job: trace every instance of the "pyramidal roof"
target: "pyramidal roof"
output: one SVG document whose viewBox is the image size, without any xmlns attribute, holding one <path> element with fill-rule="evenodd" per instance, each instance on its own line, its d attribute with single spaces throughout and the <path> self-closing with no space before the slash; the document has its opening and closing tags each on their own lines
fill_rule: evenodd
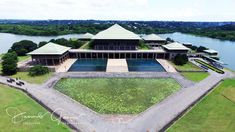
<svg viewBox="0 0 235 132">
<path fill-rule="evenodd" d="M 136 34 L 128 30 L 127 30 L 119 25 L 117 24 L 114 25 L 109 28 L 105 30 L 100 32 L 91 39 L 97 39 L 95 40 L 99 39 L 118 40 L 141 40 L 141 38 Z"/>
<path fill-rule="evenodd" d="M 84 34 L 79 38 L 82 39 L 91 39 L 95 36 L 94 35 L 90 33 L 86 33 Z"/>
<path fill-rule="evenodd" d="M 47 55 L 61 55 L 68 51 L 70 49 L 72 49 L 70 47 L 62 46 L 61 45 L 50 42 L 50 43 L 47 44 L 27 54 L 30 55 L 44 55 L 42 54 Z"/>
<path fill-rule="evenodd" d="M 165 39 L 164 39 L 159 36 L 155 34 L 151 34 L 149 35 L 143 36 L 143 39 L 149 41 L 165 41 Z"/>
<path fill-rule="evenodd" d="M 169 50 L 190 50 L 190 49 L 186 47 L 182 44 L 177 42 L 175 42 L 165 45 L 163 45 L 163 47 Z"/>
</svg>

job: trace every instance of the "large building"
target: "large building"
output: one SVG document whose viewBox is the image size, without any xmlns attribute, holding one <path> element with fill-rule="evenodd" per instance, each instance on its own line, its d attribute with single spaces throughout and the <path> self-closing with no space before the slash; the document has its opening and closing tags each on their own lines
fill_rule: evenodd
<svg viewBox="0 0 235 132">
<path fill-rule="evenodd" d="M 117 24 L 99 33 L 93 37 L 91 41 L 94 49 L 71 49 L 71 48 L 52 43 L 49 43 L 27 54 L 32 56 L 32 61 L 37 64 L 48 65 L 58 65 L 64 62 L 67 58 L 84 59 L 96 59 L 100 58 L 105 59 L 163 59 L 172 59 L 178 54 L 187 54 L 190 49 L 181 44 L 176 42 L 164 45 L 160 44 L 156 44 L 162 48 L 155 48 L 147 50 L 142 50 L 138 49 L 138 44 L 142 39 L 136 34 L 132 32 L 127 30 Z M 146 41 L 150 40 L 153 41 L 163 41 L 163 39 L 161 40 L 155 36 L 151 35 L 148 40 L 145 38 Z"/>
<path fill-rule="evenodd" d="M 92 38 L 93 42 L 93 46 L 95 50 L 137 50 L 137 46 L 139 43 L 139 42 L 141 39 L 138 35 L 130 31 L 129 31 L 117 24 L 116 24 L 105 30 L 100 32 Z"/>
</svg>

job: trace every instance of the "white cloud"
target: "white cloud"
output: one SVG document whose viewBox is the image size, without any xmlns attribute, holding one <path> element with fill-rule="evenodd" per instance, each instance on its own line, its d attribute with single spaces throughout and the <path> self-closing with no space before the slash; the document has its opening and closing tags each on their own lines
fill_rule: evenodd
<svg viewBox="0 0 235 132">
<path fill-rule="evenodd" d="M 108 20 L 112 19 L 119 20 L 119 19 L 124 20 L 199 20 L 220 20 L 223 18 L 227 20 L 235 20 L 235 15 L 233 14 L 235 11 L 234 7 L 231 5 L 234 5 L 234 0 L 225 0 L 223 1 L 215 0 L 216 2 L 212 0 L 197 0 L 193 1 L 183 0 L 174 1 L 170 0 L 111 0 L 39 0 L 0 0 L 0 19 L 65 19 L 104 19 Z M 217 13 L 219 15 L 216 17 Z"/>
</svg>

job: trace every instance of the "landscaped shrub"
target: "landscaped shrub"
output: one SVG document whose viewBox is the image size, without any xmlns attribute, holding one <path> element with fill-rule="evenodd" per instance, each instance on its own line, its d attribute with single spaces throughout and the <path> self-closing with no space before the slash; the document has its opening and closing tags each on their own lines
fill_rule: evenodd
<svg viewBox="0 0 235 132">
<path fill-rule="evenodd" d="M 179 55 L 176 55 L 173 61 L 175 65 L 181 65 L 181 66 L 187 63 L 188 62 L 188 58 L 187 55 L 183 55 L 177 54 Z"/>
<path fill-rule="evenodd" d="M 46 67 L 39 65 L 37 65 L 35 66 L 31 68 L 30 67 L 29 74 L 31 76 L 38 76 L 43 75 L 49 73 L 49 69 Z"/>
<path fill-rule="evenodd" d="M 3 62 L 2 63 L 2 71 L 4 75 L 13 75 L 17 73 L 17 64 L 18 60 L 17 56 L 15 52 L 10 52 L 12 53 L 6 53 L 2 58 Z"/>
<path fill-rule="evenodd" d="M 138 45 L 138 49 L 145 50 L 151 49 L 150 46 L 145 43 L 143 42 L 145 41 L 140 41 Z"/>
</svg>

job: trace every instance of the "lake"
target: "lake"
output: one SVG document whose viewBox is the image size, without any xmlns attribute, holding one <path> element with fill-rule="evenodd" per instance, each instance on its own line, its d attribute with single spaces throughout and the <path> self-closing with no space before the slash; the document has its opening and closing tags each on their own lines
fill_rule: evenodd
<svg viewBox="0 0 235 132">
<path fill-rule="evenodd" d="M 194 45 L 199 46 L 201 45 L 218 51 L 222 61 L 227 64 L 229 64 L 225 66 L 227 67 L 234 70 L 235 70 L 235 42 L 227 41 L 222 41 L 217 39 L 213 39 L 206 37 L 202 37 L 191 35 L 179 33 L 173 33 L 169 34 L 160 34 L 161 37 L 165 38 L 169 37 L 175 40 L 175 41 L 184 42 L 188 42 L 193 44 Z M 34 43 L 38 43 L 42 41 L 48 41 L 52 39 L 63 38 L 68 38 L 66 39 L 73 38 L 78 38 L 82 35 L 80 34 L 75 34 L 56 36 L 34 36 L 18 35 L 6 33 L 0 33 L 0 53 L 5 53 L 11 46 L 14 42 L 17 42 L 23 40 L 30 40 L 36 42 Z"/>
<path fill-rule="evenodd" d="M 170 37 L 172 39 L 176 41 L 183 42 L 187 42 L 191 43 L 196 46 L 204 46 L 215 50 L 219 52 L 220 60 L 226 64 L 228 64 L 225 66 L 231 69 L 235 70 L 235 42 L 229 41 L 224 41 L 216 39 L 214 39 L 206 37 L 201 37 L 187 34 L 179 33 L 172 33 L 170 34 L 160 34 L 161 37 L 164 38 Z"/>
<path fill-rule="evenodd" d="M 19 35 L 7 33 L 0 33 L 0 54 L 2 53 L 6 53 L 10 47 L 11 47 L 13 43 L 23 40 L 30 40 L 38 44 L 39 42 L 44 41 L 50 41 L 51 39 L 66 38 L 66 39 L 73 38 L 77 38 L 82 35 L 80 34 L 73 34 L 57 36 L 35 36 Z"/>
</svg>

